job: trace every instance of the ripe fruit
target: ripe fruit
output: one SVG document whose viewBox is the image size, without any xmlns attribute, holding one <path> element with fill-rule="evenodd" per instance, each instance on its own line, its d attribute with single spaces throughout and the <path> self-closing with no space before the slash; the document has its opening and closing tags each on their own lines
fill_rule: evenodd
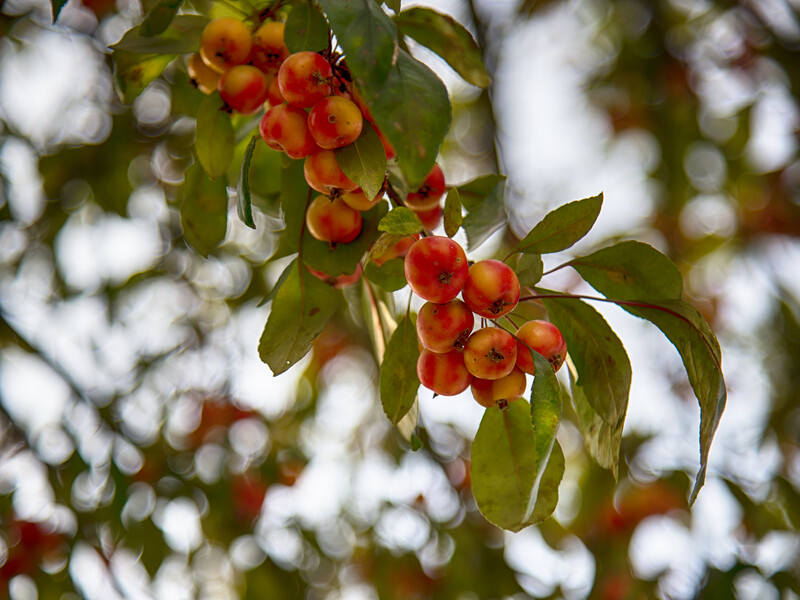
<svg viewBox="0 0 800 600">
<path fill-rule="evenodd" d="M 416 191 L 408 194 L 405 201 L 406 206 L 411 209 L 417 211 L 429 210 L 437 206 L 446 189 L 444 174 L 442 170 L 438 164 L 434 164 L 433 168 Z"/>
<path fill-rule="evenodd" d="M 268 80 L 265 74 L 257 68 L 250 65 L 236 65 L 225 71 L 220 78 L 218 84 L 218 89 L 223 100 L 230 108 L 244 114 L 251 114 L 260 109 L 266 100 L 268 89 Z"/>
<path fill-rule="evenodd" d="M 468 274 L 468 266 L 466 254 L 458 243 L 446 237 L 433 236 L 420 239 L 412 245 L 406 256 L 404 266 L 406 278 L 413 291 L 419 296 L 427 301 L 442 304 L 454 299 L 462 289 Z"/>
<path fill-rule="evenodd" d="M 517 344 L 515 339 L 505 330 L 494 327 L 487 327 L 473 332 L 469 337 L 466 343 L 463 354 L 466 367 L 474 376 L 483 379 L 495 380 L 506 376 L 513 370 L 517 357 Z"/>
<path fill-rule="evenodd" d="M 262 118 L 260 124 L 260 134 L 269 147 L 284 152 L 293 159 L 299 159 L 307 156 L 317 147 L 308 130 L 307 121 L 307 113 L 303 109 L 283 103 L 269 109 Z"/>
<path fill-rule="evenodd" d="M 347 192 L 341 195 L 342 200 L 349 206 L 352 208 L 363 212 L 369 210 L 378 204 L 383 198 L 383 192 L 380 192 L 376 197 L 371 200 L 369 200 L 361 189 L 357 189 L 351 192 Z"/>
<path fill-rule="evenodd" d="M 526 373 L 534 374 L 534 366 L 530 351 L 526 344 L 547 359 L 553 367 L 554 371 L 558 371 L 565 359 L 567 352 L 566 343 L 559 329 L 550 322 L 539 320 L 531 320 L 518 329 L 516 336 L 522 341 L 517 341 L 517 367 Z"/>
<path fill-rule="evenodd" d="M 443 210 L 441 206 L 437 205 L 432 209 L 423 211 L 419 211 L 416 213 L 425 228 L 430 231 L 434 230 L 441 224 L 443 216 Z"/>
<path fill-rule="evenodd" d="M 515 400 L 521 397 L 525 393 L 527 382 L 525 374 L 517 368 L 513 368 L 509 374 L 498 379 L 490 380 L 474 378 L 471 385 L 471 389 L 474 399 L 483 406 L 488 408 L 503 402 L 507 403 Z"/>
<path fill-rule="evenodd" d="M 187 65 L 187 69 L 191 82 L 202 92 L 208 95 L 217 89 L 220 76 L 218 72 L 210 68 L 203 60 L 199 53 L 195 53 L 189 59 Z"/>
<path fill-rule="evenodd" d="M 201 38 L 200 54 L 205 63 L 215 71 L 222 73 L 233 66 L 245 63 L 250 55 L 252 44 L 251 33 L 247 26 L 240 20 L 230 17 L 222 17 L 213 20 L 204 28 Z"/>
<path fill-rule="evenodd" d="M 312 189 L 327 195 L 331 195 L 356 190 L 359 186 L 347 177 L 339 166 L 333 151 L 325 149 L 316 149 L 306 159 L 304 165 L 304 174 L 307 182 Z"/>
<path fill-rule="evenodd" d="M 474 325 L 474 315 L 461 300 L 455 299 L 445 304 L 437 304 L 427 301 L 420 309 L 416 324 L 418 337 L 423 346 L 433 352 L 440 353 L 463 350 L 466 341 Z"/>
<path fill-rule="evenodd" d="M 284 23 L 275 21 L 265 21 L 252 36 L 251 63 L 265 73 L 277 73 L 282 63 L 290 54 L 284 43 Z"/>
<path fill-rule="evenodd" d="M 360 263 L 357 266 L 355 272 L 349 275 L 345 274 L 336 276 L 332 276 L 320 271 L 307 266 L 306 269 L 313 275 L 336 289 L 342 289 L 357 284 L 362 274 L 362 267 Z"/>
<path fill-rule="evenodd" d="M 451 396 L 463 392 L 470 384 L 473 378 L 466 368 L 461 353 L 456 351 L 441 354 L 432 352 L 427 349 L 422 349 L 417 364 L 417 374 L 422 385 L 440 395 Z"/>
<path fill-rule="evenodd" d="M 480 316 L 491 319 L 495 319 L 506 314 L 515 308 L 518 302 L 520 294 L 520 288 L 518 279 L 514 271 L 506 264 L 497 260 L 485 260 L 474 263 L 469 269 L 469 274 L 462 293 L 462 297 L 469 308 Z"/>
<path fill-rule="evenodd" d="M 272 107 L 277 106 L 285 102 L 284 98 L 281 94 L 279 89 L 277 75 L 271 79 L 268 87 L 268 91 L 267 100 Z"/>
<path fill-rule="evenodd" d="M 361 213 L 347 206 L 340 198 L 330 199 L 324 196 L 317 196 L 309 206 L 306 216 L 306 225 L 312 236 L 321 241 L 335 243 L 347 243 L 353 241 L 360 233 L 363 221 Z"/>
<path fill-rule="evenodd" d="M 278 73 L 278 83 L 281 94 L 288 103 L 307 109 L 333 92 L 330 82 L 333 76 L 333 71 L 329 62 L 319 54 L 308 51 L 303 51 L 292 54 L 284 60 Z"/>
<path fill-rule="evenodd" d="M 318 145 L 323 148 L 330 149 L 340 148 L 355 141 L 361 133 L 363 125 L 363 119 L 360 111 L 354 102 L 341 96 L 330 96 L 315 103 L 308 116 L 309 128 L 311 134 Z"/>
<path fill-rule="evenodd" d="M 390 247 L 381 255 L 373 259 L 375 263 L 379 266 L 392 259 L 401 257 L 405 257 L 409 249 L 419 238 L 419 234 L 415 234 L 412 236 L 404 237 Z"/>
</svg>

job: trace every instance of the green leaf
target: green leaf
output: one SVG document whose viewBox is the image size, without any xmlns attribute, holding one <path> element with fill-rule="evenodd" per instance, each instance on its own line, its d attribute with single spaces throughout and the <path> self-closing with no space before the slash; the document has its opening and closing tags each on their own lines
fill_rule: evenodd
<svg viewBox="0 0 800 600">
<path fill-rule="evenodd" d="M 593 287 L 609 298 L 617 300 L 670 299 L 680 299 L 683 286 L 681 274 L 670 259 L 651 246 L 637 241 L 625 241 L 585 256 L 576 258 L 568 263 Z"/>
<path fill-rule="evenodd" d="M 361 134 L 354 142 L 336 150 L 335 155 L 338 164 L 347 176 L 362 189 L 367 198 L 374 198 L 380 192 L 386 175 L 387 163 L 385 151 L 379 137 L 370 124 L 365 119 Z"/>
<path fill-rule="evenodd" d="M 443 216 L 445 233 L 451 238 L 457 233 L 461 226 L 463 221 L 462 204 L 458 188 L 451 188 L 446 197 Z"/>
<path fill-rule="evenodd" d="M 384 4 L 396 13 L 399 13 L 401 8 L 401 0 L 384 0 Z"/>
<path fill-rule="evenodd" d="M 558 492 L 565 470 L 565 460 L 562 449 L 556 439 L 539 484 L 538 494 L 533 512 L 526 522 L 525 526 L 541 523 L 552 515 L 557 506 L 559 497 Z"/>
<path fill-rule="evenodd" d="M 297 269 L 296 258 L 286 266 L 270 291 L 265 296 L 258 305 L 259 307 L 267 304 L 271 302 L 283 284 L 288 278 L 292 271 Z"/>
<path fill-rule="evenodd" d="M 560 424 L 562 411 L 560 386 L 550 363 L 540 354 L 528 346 L 528 350 L 531 354 L 535 367 L 534 380 L 531 392 L 531 417 L 533 425 L 536 450 L 536 478 L 532 494 L 532 498 L 538 496 L 538 487 L 551 453 L 558 428 Z M 528 506 L 531 511 L 534 506 Z"/>
<path fill-rule="evenodd" d="M 481 513 L 491 522 L 501 528 L 516 532 L 529 525 L 552 505 L 552 479 L 555 471 L 559 481 L 563 472 L 559 475 L 556 468 L 551 470 L 550 477 L 547 481 L 547 497 L 535 495 L 535 488 L 537 466 L 536 443 L 531 418 L 531 407 L 523 398 L 509 404 L 505 409 L 487 408 L 473 442 L 471 454 L 471 479 L 474 496 Z M 539 493 L 544 492 L 546 477 L 542 477 Z M 556 457 L 559 453 L 553 452 L 551 456 Z M 542 507 L 537 506 L 543 501 Z"/>
<path fill-rule="evenodd" d="M 536 254 L 543 254 L 557 252 L 569 248 L 588 233 L 594 224 L 599 214 L 602 205 L 603 193 L 596 196 L 564 204 L 547 214 L 520 242 L 513 251 Z"/>
<path fill-rule="evenodd" d="M 374 0 L 319 0 L 339 43 L 347 57 L 347 65 L 359 86 L 374 89 L 383 85 L 393 66 L 397 49 L 397 30 L 394 23 Z"/>
<path fill-rule="evenodd" d="M 259 343 L 259 356 L 270 368 L 274 375 L 282 374 L 307 354 L 313 341 L 322 331 L 337 309 L 338 297 L 334 289 L 312 275 L 295 260 L 294 267 L 273 298 L 271 310 Z"/>
<path fill-rule="evenodd" d="M 239 218 L 244 224 L 253 229 L 256 229 L 252 214 L 251 197 L 250 193 L 249 174 L 251 161 L 259 136 L 254 135 L 248 144 L 243 158 L 237 188 L 237 210 Z"/>
<path fill-rule="evenodd" d="M 504 204 L 505 180 L 503 179 L 495 184 L 479 203 L 473 203 L 469 213 L 463 219 L 462 226 L 466 233 L 468 250 L 473 250 L 477 248 L 496 231 L 508 222 Z M 462 186 L 458 186 L 462 197 L 464 197 Z"/>
<path fill-rule="evenodd" d="M 725 407 L 727 395 L 725 382 L 721 368 L 721 351 L 716 337 L 703 317 L 696 309 L 685 301 L 664 299 L 649 302 L 650 306 L 623 304 L 622 308 L 631 313 L 655 324 L 678 350 L 686 370 L 689 381 L 699 402 L 701 413 L 699 443 L 700 441 L 700 466 L 690 498 L 690 503 L 694 502 L 703 485 L 707 468 L 710 446 Z"/>
<path fill-rule="evenodd" d="M 140 34 L 144 37 L 152 37 L 160 34 L 166 30 L 172 22 L 184 0 L 164 0 L 155 5 L 150 11 L 140 26 Z"/>
<path fill-rule="evenodd" d="M 116 43 L 110 46 L 115 51 L 124 51 L 133 53 L 156 54 L 185 54 L 194 52 L 199 49 L 203 30 L 209 21 L 208 17 L 201 15 L 187 15 L 177 15 L 166 30 L 157 36 L 148 36 L 143 30 L 143 25 L 136 26 L 126 32 L 124 36 Z"/>
<path fill-rule="evenodd" d="M 583 387 L 577 384 L 577 374 L 569 358 L 566 362 L 569 373 L 573 403 L 577 415 L 579 428 L 590 456 L 603 468 L 610 470 L 616 480 L 618 476 L 618 465 L 621 440 L 624 424 L 624 419 L 613 425 L 607 424 L 593 408 L 587 399 Z"/>
<path fill-rule="evenodd" d="M 415 7 L 401 12 L 394 20 L 403 34 L 411 37 L 443 58 L 464 80 L 478 87 L 485 88 L 490 84 L 490 79 L 483 64 L 481 51 L 469 31 L 451 17 L 423 7 Z"/>
<path fill-rule="evenodd" d="M 314 3 L 310 2 L 295 4 L 290 12 L 285 24 L 284 41 L 288 49 L 292 53 L 303 51 L 317 52 L 327 48 L 329 30 L 327 20 Z"/>
<path fill-rule="evenodd" d="M 381 366 L 379 386 L 381 401 L 385 414 L 393 424 L 397 424 L 410 409 L 416 400 L 419 383 L 416 370 L 419 353 L 418 340 L 414 321 L 409 317 L 405 317 L 399 323 L 388 342 Z"/>
<path fill-rule="evenodd" d="M 602 316 L 593 308 L 584 302 L 573 298 L 547 298 L 543 300 L 551 322 L 558 327 L 565 339 L 568 351 L 577 369 L 578 381 L 585 391 L 588 401 L 608 425 L 615 426 L 625 418 L 631 382 L 631 366 L 626 352 L 621 342 Z"/>
<path fill-rule="evenodd" d="M 378 224 L 388 209 L 386 203 L 381 203 L 362 214 L 363 220 L 362 231 L 352 242 L 334 245 L 314 239 L 307 231 L 303 234 L 302 250 L 302 261 L 308 266 L 332 276 L 344 274 L 352 274 L 365 254 L 378 237 Z"/>
<path fill-rule="evenodd" d="M 52 11 L 53 17 L 52 21 L 54 24 L 57 20 L 63 7 L 68 3 L 68 0 L 51 0 Z"/>
<path fill-rule="evenodd" d="M 307 208 L 315 194 L 307 184 L 304 176 L 303 161 L 294 160 L 283 154 L 282 159 L 280 198 L 280 204 L 286 226 L 285 233 L 288 245 L 295 251 L 300 247 L 301 238 L 305 225 L 305 216 Z"/>
<path fill-rule="evenodd" d="M 180 213 L 184 239 L 196 251 L 205 257 L 224 240 L 227 226 L 227 211 L 228 201 L 226 184 L 222 180 L 212 181 L 208 179 L 199 164 L 195 163 L 186 171 L 184 183 L 179 190 Z"/>
<path fill-rule="evenodd" d="M 152 54 L 136 54 L 128 52 L 115 51 L 112 56 L 114 67 L 114 79 L 123 101 L 128 104 L 132 103 L 152 81 L 159 77 L 169 63 L 174 59 L 176 55 Z"/>
<path fill-rule="evenodd" d="M 543 264 L 541 255 L 535 254 L 520 254 L 515 271 L 521 286 L 531 287 L 540 281 L 543 273 Z"/>
<path fill-rule="evenodd" d="M 373 261 L 368 261 L 364 269 L 365 277 L 386 291 L 391 292 L 399 290 L 407 285 L 404 269 L 404 261 L 401 257 L 390 260 L 379 266 Z"/>
<path fill-rule="evenodd" d="M 370 260 L 381 257 L 388 249 L 403 238 L 408 236 L 403 235 L 382 233 L 378 238 L 370 249 L 366 259 Z"/>
<path fill-rule="evenodd" d="M 447 90 L 443 83 L 431 69 L 401 49 L 383 85 L 376 85 L 375 81 L 369 79 L 362 88 L 370 111 L 378 126 L 396 150 L 398 162 L 410 188 L 415 189 L 424 179 L 432 168 L 451 121 L 451 107 Z M 354 75 L 358 75 L 351 62 L 348 53 L 348 62 Z"/>
<path fill-rule="evenodd" d="M 505 182 L 505 175 L 490 174 L 476 178 L 458 186 L 459 195 L 464 208 L 469 212 L 476 210 L 484 201 L 487 195 L 493 191 L 499 183 Z"/>
<path fill-rule="evenodd" d="M 222 102 L 218 92 L 214 93 L 203 98 L 197 115 L 195 137 L 195 150 L 201 165 L 211 179 L 215 179 L 225 173 L 233 157 L 234 145 L 234 134 L 230 114 L 222 110 Z"/>
<path fill-rule="evenodd" d="M 381 220 L 378 229 L 383 232 L 405 236 L 421 232 L 424 228 L 417 214 L 405 207 L 396 207 L 388 212 Z"/>
</svg>

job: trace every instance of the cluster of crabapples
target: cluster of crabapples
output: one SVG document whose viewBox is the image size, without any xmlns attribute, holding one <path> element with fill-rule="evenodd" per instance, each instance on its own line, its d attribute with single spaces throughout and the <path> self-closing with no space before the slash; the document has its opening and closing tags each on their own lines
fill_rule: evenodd
<svg viewBox="0 0 800 600">
<path fill-rule="evenodd" d="M 332 244 L 352 242 L 360 233 L 363 223 L 362 213 L 372 208 L 383 199 L 383 191 L 371 199 L 343 172 L 333 151 L 353 143 L 361 133 L 366 120 L 381 139 L 387 159 L 394 158 L 395 151 L 375 124 L 366 105 L 353 87 L 343 59 L 328 52 L 319 53 L 308 51 L 289 53 L 284 41 L 284 23 L 277 21 L 265 21 L 253 33 L 244 22 L 234 18 L 222 17 L 211 21 L 203 31 L 200 51 L 189 59 L 188 70 L 193 83 L 206 94 L 218 90 L 228 110 L 251 115 L 262 108 L 267 109 L 260 122 L 260 135 L 268 146 L 304 163 L 304 175 L 309 186 L 320 194 L 311 201 L 306 214 L 307 231 L 316 239 Z M 430 230 L 438 226 L 442 218 L 441 198 L 446 190 L 444 175 L 439 165 L 435 165 L 420 187 L 407 195 L 403 203 L 418 214 L 424 226 Z"/>
<path fill-rule="evenodd" d="M 532 320 L 519 327 L 515 335 L 499 327 L 489 326 L 473 330 L 476 315 L 484 320 L 494 320 L 507 314 L 516 307 L 520 297 L 520 285 L 513 268 L 498 260 L 481 260 L 469 266 L 465 252 L 457 242 L 446 237 L 430 236 L 416 241 L 407 252 L 404 264 L 406 278 L 413 292 L 426 301 L 419 311 L 416 326 L 421 350 L 417 365 L 417 373 L 422 385 L 440 395 L 447 396 L 459 394 L 469 387 L 476 401 L 484 407 L 503 406 L 523 395 L 526 388 L 526 373 L 534 374 L 534 365 L 530 348 L 544 356 L 557 372 L 566 357 L 566 344 L 560 330 L 547 321 Z M 460 292 L 462 299 L 455 298 Z"/>
</svg>

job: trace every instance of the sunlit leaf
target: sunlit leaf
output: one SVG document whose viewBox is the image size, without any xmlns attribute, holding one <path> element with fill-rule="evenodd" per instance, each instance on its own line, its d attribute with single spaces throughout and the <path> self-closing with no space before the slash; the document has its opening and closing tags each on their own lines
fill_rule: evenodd
<svg viewBox="0 0 800 600">
<path fill-rule="evenodd" d="M 541 354 L 528 347 L 527 349 L 531 354 L 535 367 L 534 380 L 531 392 L 531 417 L 533 425 L 536 450 L 536 477 L 531 495 L 535 499 L 538 495 L 538 487 L 550 456 L 561 419 L 561 389 L 551 365 Z M 533 511 L 534 505 L 529 505 L 528 510 Z"/>
<path fill-rule="evenodd" d="M 488 87 L 490 79 L 484 66 L 480 49 L 468 30 L 450 16 L 425 7 L 413 7 L 400 13 L 395 20 L 401 32 L 409 36 L 441 57 L 463 78 L 468 82 L 479 87 Z"/>
<path fill-rule="evenodd" d="M 328 44 L 328 24 L 325 17 L 314 3 L 298 2 L 293 5 L 285 24 L 284 41 L 288 50 L 292 53 L 303 51 L 320 51 L 326 48 Z"/>
<path fill-rule="evenodd" d="M 112 56 L 114 67 L 114 80 L 124 102 L 130 104 L 139 96 L 150 83 L 160 76 L 168 64 L 176 57 L 172 54 L 142 54 L 119 51 L 115 51 Z"/>
<path fill-rule="evenodd" d="M 386 415 L 392 423 L 397 424 L 411 408 L 415 402 L 419 385 L 416 369 L 419 351 L 416 327 L 413 319 L 405 317 L 398 324 L 387 345 L 380 371 L 379 387 L 382 406 Z"/>
<path fill-rule="evenodd" d="M 200 254 L 205 257 L 224 240 L 226 232 L 228 199 L 226 186 L 223 180 L 212 181 L 208 179 L 199 164 L 195 163 L 186 171 L 185 180 L 179 191 L 180 213 L 184 238 L 189 245 Z"/>
<path fill-rule="evenodd" d="M 387 163 L 386 156 L 382 143 L 369 122 L 364 121 L 362 132 L 354 142 L 336 150 L 335 155 L 337 162 L 345 174 L 362 189 L 367 198 L 374 198 L 381 191 L 386 174 Z"/>
<path fill-rule="evenodd" d="M 225 173 L 233 157 L 234 143 L 234 134 L 230 114 L 222 110 L 222 100 L 216 92 L 205 97 L 200 106 L 196 119 L 195 148 L 199 161 L 210 178 L 216 179 Z"/>
<path fill-rule="evenodd" d="M 421 232 L 424 228 L 417 214 L 405 207 L 397 207 L 388 212 L 381 220 L 378 229 L 383 232 L 405 236 Z"/>
<path fill-rule="evenodd" d="M 463 221 L 462 204 L 458 188 L 453 188 L 448 191 L 446 198 L 443 215 L 445 233 L 452 238 L 459 230 Z"/>
<path fill-rule="evenodd" d="M 288 276 L 275 295 L 272 301 L 272 308 L 260 340 L 258 349 L 261 360 L 269 366 L 275 376 L 284 372 L 306 355 L 312 346 L 312 342 L 322 331 L 338 308 L 338 296 L 334 289 L 311 274 L 296 261 L 295 268 L 290 271 Z"/>
<path fill-rule="evenodd" d="M 249 177 L 250 165 L 259 136 L 253 136 L 247 146 L 242 162 L 237 188 L 237 212 L 240 219 L 244 224 L 251 228 L 255 229 L 255 223 L 253 219 L 252 212 Z"/>
<path fill-rule="evenodd" d="M 110 46 L 115 52 L 120 51 L 149 54 L 185 54 L 194 52 L 199 49 L 202 32 L 209 20 L 205 15 L 186 14 L 176 16 L 171 22 L 166 30 L 158 35 L 148 36 L 142 29 L 143 25 L 136 26 L 126 32 L 118 42 Z"/>
<path fill-rule="evenodd" d="M 589 232 L 598 217 L 602 205 L 603 197 L 602 192 L 600 195 L 568 203 L 561 206 L 548 213 L 520 242 L 516 247 L 514 251 L 535 254 L 543 254 L 556 252 L 564 250 L 572 246 Z"/>
</svg>

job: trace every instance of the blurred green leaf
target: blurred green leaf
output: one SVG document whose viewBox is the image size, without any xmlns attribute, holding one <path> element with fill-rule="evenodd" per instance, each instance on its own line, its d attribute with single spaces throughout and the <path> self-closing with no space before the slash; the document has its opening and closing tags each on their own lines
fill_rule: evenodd
<svg viewBox="0 0 800 600">
<path fill-rule="evenodd" d="M 51 0 L 52 13 L 53 17 L 52 19 L 52 23 L 55 23 L 57 20 L 63 7 L 68 3 L 68 0 Z"/>
<path fill-rule="evenodd" d="M 140 26 L 140 33 L 142 37 L 152 37 L 160 34 L 166 30 L 172 22 L 181 6 L 184 0 L 163 0 L 155 5 L 149 12 Z"/>
<path fill-rule="evenodd" d="M 383 232 L 405 236 L 421 232 L 424 228 L 417 214 L 405 207 L 396 207 L 388 212 L 381 220 L 379 224 L 378 229 Z"/>
<path fill-rule="evenodd" d="M 199 50 L 202 32 L 209 21 L 208 17 L 203 15 L 186 14 L 175 16 L 165 30 L 157 35 L 147 35 L 147 31 L 143 30 L 144 24 L 132 28 L 126 32 L 118 42 L 110 46 L 114 51 L 113 56 L 119 51 L 146 54 L 167 54 L 171 55 L 192 53 Z"/>
<path fill-rule="evenodd" d="M 114 80 L 124 103 L 129 104 L 139 96 L 150 83 L 159 77 L 169 63 L 175 58 L 175 54 L 142 54 L 119 51 L 115 51 L 112 56 L 114 67 Z"/>
<path fill-rule="evenodd" d="M 481 88 L 487 87 L 491 82 L 483 63 L 481 51 L 469 31 L 449 15 L 439 13 L 427 7 L 413 7 L 402 12 L 395 17 L 395 22 L 402 33 L 413 38 L 418 42 L 440 56 L 466 81 Z"/>
<path fill-rule="evenodd" d="M 443 216 L 445 233 L 451 238 L 457 233 L 461 226 L 463 221 L 462 206 L 460 195 L 458 188 L 451 188 L 448 192 L 446 197 Z"/>
<path fill-rule="evenodd" d="M 381 190 L 386 174 L 387 163 L 385 151 L 379 137 L 370 124 L 365 119 L 361 134 L 354 142 L 336 150 L 335 155 L 337 162 L 345 174 L 362 189 L 367 198 L 374 198 Z"/>
<path fill-rule="evenodd" d="M 466 194 L 464 186 L 458 187 L 462 200 L 466 197 L 470 198 L 470 205 L 469 212 L 463 219 L 462 226 L 467 235 L 468 249 L 472 251 L 482 244 L 495 232 L 507 223 L 507 215 L 505 209 L 505 178 L 498 179 L 491 178 L 466 184 Z M 481 200 L 474 190 L 478 187 L 492 181 L 497 181 Z"/>
<path fill-rule="evenodd" d="M 540 281 L 543 273 L 543 264 L 541 255 L 535 254 L 520 254 L 515 271 L 517 275 L 520 285 L 524 287 L 531 287 Z"/>
<path fill-rule="evenodd" d="M 596 196 L 564 204 L 548 213 L 519 243 L 513 251 L 535 254 L 543 254 L 556 252 L 564 250 L 572 246 L 589 232 L 594 224 L 600 212 L 603 199 L 603 193 Z"/>
<path fill-rule="evenodd" d="M 234 145 L 234 134 L 230 114 L 222 110 L 223 104 L 218 92 L 214 93 L 205 97 L 201 104 L 197 114 L 195 140 L 195 148 L 200 164 L 211 179 L 216 179 L 225 173 L 233 157 Z"/>
<path fill-rule="evenodd" d="M 364 269 L 365 277 L 386 291 L 393 292 L 401 289 L 407 285 L 404 269 L 404 262 L 402 258 L 396 258 L 390 260 L 379 266 L 373 261 L 368 261 Z"/>
<path fill-rule="evenodd" d="M 252 213 L 251 199 L 249 179 L 250 164 L 259 136 L 253 136 L 248 144 L 242 161 L 240 174 L 237 186 L 237 212 L 240 219 L 244 224 L 253 229 L 256 228 Z"/>
<path fill-rule="evenodd" d="M 226 233 L 228 200 L 226 184 L 221 179 L 213 181 L 208 179 L 199 164 L 195 163 L 185 172 L 185 180 L 179 191 L 180 214 L 184 238 L 191 247 L 201 255 L 205 257 L 223 241 Z"/>
<path fill-rule="evenodd" d="M 306 355 L 311 348 L 313 340 L 320 334 L 338 308 L 338 294 L 333 288 L 309 273 L 304 267 L 297 262 L 275 295 L 272 301 L 272 308 L 260 340 L 258 349 L 261 360 L 267 364 L 275 376 L 284 372 Z"/>
<path fill-rule="evenodd" d="M 484 201 L 487 195 L 493 191 L 500 183 L 504 183 L 506 179 L 504 175 L 490 174 L 481 176 L 462 184 L 457 187 L 463 207 L 469 212 L 476 210 Z"/>
<path fill-rule="evenodd" d="M 298 2 L 293 5 L 285 24 L 284 39 L 287 49 L 292 53 L 303 51 L 317 52 L 323 50 L 328 46 L 329 34 L 328 21 L 313 2 Z"/>
<path fill-rule="evenodd" d="M 393 424 L 399 423 L 413 405 L 416 399 L 419 385 L 416 368 L 419 355 L 419 349 L 415 323 L 411 317 L 404 317 L 398 324 L 387 345 L 381 366 L 379 386 L 381 401 L 385 414 Z"/>
</svg>

